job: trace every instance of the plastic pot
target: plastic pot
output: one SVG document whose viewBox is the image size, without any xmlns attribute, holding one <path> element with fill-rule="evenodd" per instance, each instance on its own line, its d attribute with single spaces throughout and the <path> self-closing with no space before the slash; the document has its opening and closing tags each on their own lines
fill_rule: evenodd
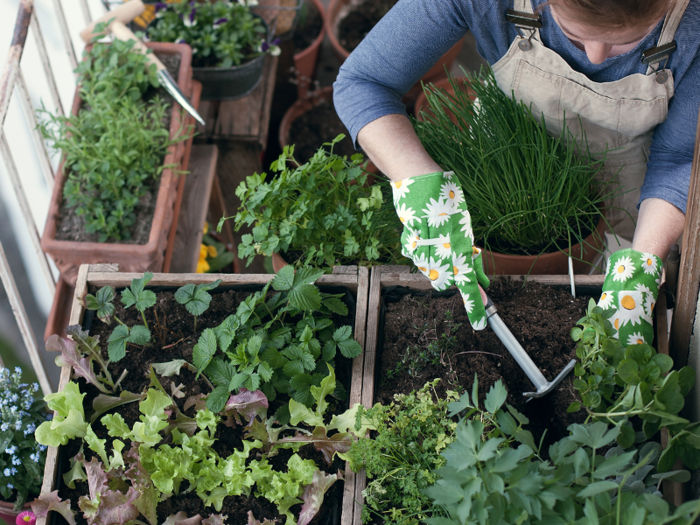
<svg viewBox="0 0 700 525">
<path fill-rule="evenodd" d="M 26 502 L 20 511 L 14 511 L 14 503 L 8 502 L 0 501 L 0 519 L 4 521 L 8 525 L 15 525 L 16 519 L 21 512 L 27 511 L 31 511 L 31 502 Z"/>
</svg>

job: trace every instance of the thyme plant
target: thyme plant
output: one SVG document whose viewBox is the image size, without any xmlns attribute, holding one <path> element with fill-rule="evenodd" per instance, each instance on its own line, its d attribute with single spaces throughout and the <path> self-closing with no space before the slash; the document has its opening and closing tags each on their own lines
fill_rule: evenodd
<svg viewBox="0 0 700 525">
<path fill-rule="evenodd" d="M 467 206 L 471 214 L 475 239 L 485 247 L 502 253 L 521 254 L 536 254 L 565 249 L 584 240 L 595 228 L 605 201 L 617 193 L 607 184 L 595 180 L 603 165 L 607 153 L 591 154 L 585 137 L 573 137 L 566 126 L 558 136 L 550 136 L 544 120 L 539 121 L 528 106 L 503 93 L 497 85 L 492 73 L 483 71 L 469 78 L 471 96 L 451 77 L 454 96 L 432 86 L 424 88 L 432 113 L 422 112 L 425 121 L 414 120 L 413 125 L 422 143 L 432 158 L 446 170 L 454 171 L 464 191 Z"/>
</svg>

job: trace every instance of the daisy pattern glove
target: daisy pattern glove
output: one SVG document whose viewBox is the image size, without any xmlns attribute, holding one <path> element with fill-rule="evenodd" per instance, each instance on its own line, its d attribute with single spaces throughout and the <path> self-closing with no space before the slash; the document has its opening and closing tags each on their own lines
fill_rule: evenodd
<svg viewBox="0 0 700 525">
<path fill-rule="evenodd" d="M 397 214 L 404 225 L 402 236 L 402 254 L 411 259 L 421 272 L 429 278 L 434 289 L 441 291 L 454 284 L 458 287 L 472 326 L 476 331 L 485 328 L 487 321 L 485 310 L 478 286 L 488 287 L 489 282 L 482 268 L 481 250 L 473 246 L 473 237 L 470 214 L 467 209 L 463 193 L 457 182 L 452 180 L 452 172 L 438 172 L 391 182 Z"/>
<path fill-rule="evenodd" d="M 645 343 L 651 345 L 653 338 L 653 323 L 652 318 L 660 284 L 663 261 L 653 254 L 639 252 L 632 249 L 616 251 L 608 260 L 608 268 L 601 297 L 598 305 L 606 310 L 611 309 L 616 310 L 610 320 L 618 332 L 616 336 L 624 346 Z"/>
</svg>

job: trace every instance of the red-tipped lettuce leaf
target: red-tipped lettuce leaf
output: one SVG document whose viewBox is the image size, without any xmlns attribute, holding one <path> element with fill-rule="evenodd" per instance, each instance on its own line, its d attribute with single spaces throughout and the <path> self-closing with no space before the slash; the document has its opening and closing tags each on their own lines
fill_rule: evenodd
<svg viewBox="0 0 700 525">
<path fill-rule="evenodd" d="M 353 441 L 350 434 L 342 433 L 337 433 L 330 437 L 327 436 L 325 427 L 317 426 L 311 435 L 305 435 L 297 432 L 294 437 L 284 438 L 278 441 L 277 444 L 292 443 L 296 443 L 313 444 L 316 450 L 322 453 L 326 462 L 331 465 L 335 453 L 345 453 L 349 451 Z"/>
<path fill-rule="evenodd" d="M 275 522 L 270 520 L 265 520 L 261 522 L 255 518 L 252 511 L 248 511 L 248 524 L 246 525 L 275 525 Z"/>
<path fill-rule="evenodd" d="M 168 517 L 162 525 L 199 525 L 202 519 L 200 515 L 198 514 L 192 517 L 188 517 L 187 513 L 183 511 L 179 511 L 179 512 L 175 514 Z"/>
<path fill-rule="evenodd" d="M 189 397 L 185 402 L 183 408 L 184 411 L 187 411 L 190 407 L 194 406 L 196 411 L 200 411 L 206 409 L 206 398 L 205 394 L 198 394 Z"/>
<path fill-rule="evenodd" d="M 134 394 L 125 390 L 120 393 L 119 397 L 104 395 L 106 394 L 100 394 L 93 400 L 92 407 L 94 412 L 90 419 L 90 423 L 94 423 L 102 414 L 118 406 L 142 400 L 145 398 L 145 394 Z"/>
<path fill-rule="evenodd" d="M 269 405 L 267 398 L 262 391 L 258 390 L 252 392 L 244 388 L 240 388 L 239 394 L 231 396 L 226 404 L 225 411 L 227 415 L 239 414 L 245 417 L 248 421 L 248 426 L 250 426 L 258 414 L 262 419 L 266 416 Z"/>
<path fill-rule="evenodd" d="M 82 377 L 89 383 L 94 385 L 102 392 L 106 394 L 108 391 L 104 385 L 97 378 L 92 367 L 92 357 L 83 357 L 78 349 L 78 344 L 74 341 L 62 338 L 55 334 L 49 337 L 46 342 L 46 350 L 60 352 L 60 355 L 55 358 L 56 365 L 60 367 L 65 366 L 71 366 L 76 376 Z"/>
<path fill-rule="evenodd" d="M 330 475 L 320 470 L 316 470 L 313 475 L 313 480 L 311 484 L 306 486 L 302 498 L 304 503 L 301 509 L 297 525 L 308 525 L 318 512 L 322 505 L 326 491 L 339 479 L 342 479 L 342 471 L 338 471 L 338 473 Z"/>
<path fill-rule="evenodd" d="M 34 513 L 37 518 L 42 517 L 46 517 L 50 511 L 58 512 L 71 525 L 76 525 L 74 512 L 71 509 L 70 500 L 62 501 L 58 495 L 58 490 L 57 490 L 49 494 L 42 494 L 31 503 L 32 512 Z"/>
<path fill-rule="evenodd" d="M 202 521 L 202 525 L 223 525 L 229 517 L 227 515 L 217 514 L 213 514 L 208 517 Z"/>
</svg>

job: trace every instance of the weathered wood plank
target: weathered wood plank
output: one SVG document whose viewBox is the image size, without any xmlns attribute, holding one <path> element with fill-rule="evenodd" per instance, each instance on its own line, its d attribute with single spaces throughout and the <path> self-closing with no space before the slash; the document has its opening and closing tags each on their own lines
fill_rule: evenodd
<svg viewBox="0 0 700 525">
<path fill-rule="evenodd" d="M 215 230 L 221 218 L 228 216 L 220 184 L 218 175 L 214 177 L 210 198 L 207 219 L 209 222 L 210 230 Z M 238 251 L 230 221 L 225 221 L 222 227 L 221 234 L 222 242 L 228 246 L 226 247 L 234 253 L 234 273 L 240 273 L 242 266 L 238 256 Z"/>
<path fill-rule="evenodd" d="M 420 273 L 394 272 L 388 272 L 382 269 L 381 280 L 383 286 L 409 286 L 427 290 L 433 289 L 431 283 L 425 276 Z M 526 278 L 530 282 L 536 282 L 548 285 L 566 286 L 570 284 L 570 280 L 568 275 L 533 275 Z M 601 275 L 575 275 L 575 286 L 602 286 L 605 276 Z M 507 276 L 521 281 L 522 276 L 517 275 L 515 276 Z"/>
<path fill-rule="evenodd" d="M 196 272 L 203 233 L 203 228 L 206 218 L 215 175 L 218 156 L 218 149 L 216 145 L 193 145 L 190 160 L 190 171 L 186 179 L 177 230 L 173 246 L 173 255 L 169 269 L 171 273 L 192 273 Z"/>
<path fill-rule="evenodd" d="M 688 364 L 688 358 L 692 333 L 694 328 L 698 302 L 698 295 L 700 288 L 700 119 L 699 117 L 696 137 L 696 141 L 690 180 L 681 252 L 681 256 L 676 293 L 676 299 L 672 321 L 670 350 L 676 369 Z"/>
</svg>

